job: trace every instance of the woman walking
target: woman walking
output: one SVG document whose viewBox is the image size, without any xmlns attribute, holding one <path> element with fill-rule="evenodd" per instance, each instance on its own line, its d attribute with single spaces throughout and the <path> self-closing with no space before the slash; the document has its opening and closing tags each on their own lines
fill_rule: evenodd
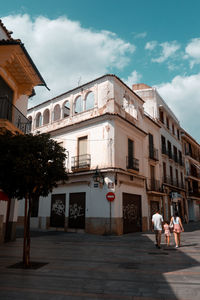
<svg viewBox="0 0 200 300">
<path fill-rule="evenodd" d="M 176 248 L 180 247 L 181 240 L 180 239 L 181 232 L 185 231 L 184 230 L 181 219 L 178 215 L 178 212 L 175 212 L 175 214 L 171 219 L 170 225 L 171 224 L 173 224 L 173 230 L 175 241 L 176 246 L 175 246 Z"/>
</svg>

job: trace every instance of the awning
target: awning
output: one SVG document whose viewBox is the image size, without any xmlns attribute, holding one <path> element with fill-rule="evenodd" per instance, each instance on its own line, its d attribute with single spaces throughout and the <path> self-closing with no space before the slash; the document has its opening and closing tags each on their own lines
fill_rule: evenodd
<svg viewBox="0 0 200 300">
<path fill-rule="evenodd" d="M 7 201 L 9 200 L 8 196 L 2 191 L 0 191 L 0 200 Z"/>
</svg>

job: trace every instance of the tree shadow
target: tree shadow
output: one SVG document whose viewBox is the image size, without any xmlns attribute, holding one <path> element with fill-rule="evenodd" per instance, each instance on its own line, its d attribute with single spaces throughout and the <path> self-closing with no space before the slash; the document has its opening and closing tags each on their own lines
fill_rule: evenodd
<svg viewBox="0 0 200 300">
<path fill-rule="evenodd" d="M 5 268 L 0 266 L 2 277 L 0 284 L 0 293 L 5 288 L 3 296 L 7 299 L 18 293 L 18 299 L 24 299 L 23 289 L 26 285 L 26 293 L 32 293 L 33 299 L 46 299 L 39 293 L 47 293 L 53 300 L 58 296 L 63 299 L 115 299 L 162 300 L 191 299 L 195 300 L 199 299 L 200 288 L 198 282 L 200 262 L 194 258 L 200 245 L 197 236 L 194 232 L 186 232 L 182 233 L 182 247 L 175 250 L 174 239 L 171 235 L 171 246 L 167 247 L 164 243 L 164 234 L 162 238 L 161 250 L 155 247 L 155 238 L 153 233 L 133 233 L 120 236 L 100 236 L 88 234 L 70 233 L 55 231 L 50 232 L 37 232 L 31 242 L 31 257 L 35 262 L 48 261 L 49 263 L 37 270 L 26 270 L 10 269 L 4 264 Z M 19 253 L 14 255 L 15 248 L 5 248 L 10 251 L 12 262 L 18 262 L 13 259 L 19 259 Z M 18 238 L 16 243 L 22 245 L 22 238 Z M 9 252 L 4 253 L 8 260 Z M 37 289 L 33 290 L 32 286 L 37 286 Z M 4 254 L 0 248 L 0 255 Z"/>
</svg>

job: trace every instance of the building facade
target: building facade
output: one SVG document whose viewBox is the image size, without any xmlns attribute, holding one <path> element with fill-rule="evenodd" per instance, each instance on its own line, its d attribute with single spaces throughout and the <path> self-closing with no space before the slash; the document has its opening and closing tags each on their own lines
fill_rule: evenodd
<svg viewBox="0 0 200 300">
<path fill-rule="evenodd" d="M 186 190 L 186 194 L 188 206 L 188 217 L 190 221 L 196 221 L 200 220 L 200 146 L 186 131 L 182 131 L 182 141 L 183 151 L 185 158 L 185 174 Z"/>
<path fill-rule="evenodd" d="M 188 220 L 188 212 L 185 185 L 185 178 L 184 157 L 182 153 L 181 130 L 180 123 L 174 114 L 159 94 L 156 89 L 144 84 L 133 84 L 133 89 L 145 102 L 144 109 L 153 119 L 157 120 L 161 127 L 160 132 L 160 138 L 161 146 L 160 150 L 161 154 L 160 159 L 160 179 L 162 183 L 162 190 L 164 194 L 161 210 L 165 219 L 169 220 L 176 210 L 182 218 Z"/>
<path fill-rule="evenodd" d="M 58 96 L 28 110 L 28 118 L 32 125 L 32 132 L 50 133 L 51 137 L 60 143 L 67 151 L 66 167 L 69 178 L 67 182 L 60 184 L 47 197 L 38 199 L 34 203 L 31 221 L 31 227 L 46 229 L 53 228 L 60 228 L 66 231 L 84 231 L 89 233 L 104 234 L 114 233 L 119 234 L 140 231 L 145 231 L 151 228 L 151 222 L 152 214 L 159 208 L 165 219 L 169 220 L 176 210 L 178 211 L 183 220 L 187 222 L 193 214 L 189 204 L 193 202 L 194 220 L 199 219 L 198 207 L 198 199 L 191 198 L 191 185 L 197 190 L 197 185 L 192 181 L 198 181 L 198 176 L 194 178 L 188 177 L 185 167 L 185 159 L 187 164 L 187 155 L 184 149 L 196 148 L 191 153 L 197 153 L 198 144 L 192 141 L 190 146 L 186 145 L 186 132 L 184 137 L 179 121 L 155 89 L 143 84 L 134 85 L 132 90 L 114 75 L 108 74 Z M 23 201 L 20 201 L 19 216 L 18 220 L 19 224 L 23 222 Z M 199 166 L 199 162 L 193 158 L 193 163 Z"/>
<path fill-rule="evenodd" d="M 33 94 L 34 87 L 38 85 L 45 85 L 45 83 L 29 55 L 21 41 L 19 40 L 12 39 L 11 34 L 0 20 L 0 134 L 7 130 L 15 134 L 16 132 L 23 134 L 30 131 L 30 121 L 26 118 L 27 110 L 28 97 Z M 17 214 L 18 210 L 17 208 L 18 202 L 14 199 L 9 199 L 5 193 L 0 189 L 0 242 L 15 239 L 15 231 L 17 220 Z"/>
<path fill-rule="evenodd" d="M 52 138 L 58 141 L 66 150 L 67 158 L 66 163 L 69 179 L 65 184 L 60 185 L 47 197 L 38 199 L 31 221 L 33 226 L 40 228 L 62 227 L 67 231 L 83 230 L 87 232 L 102 234 L 114 233 L 119 234 L 145 230 L 149 229 L 151 214 L 151 199 L 156 198 L 159 202 L 162 195 L 160 183 L 159 155 L 160 141 L 159 137 L 160 125 L 143 111 L 144 101 L 119 79 L 113 75 L 106 75 L 32 108 L 28 112 L 28 117 L 32 124 L 32 132 L 49 132 Z M 23 222 L 23 202 L 21 202 L 19 222 Z"/>
</svg>

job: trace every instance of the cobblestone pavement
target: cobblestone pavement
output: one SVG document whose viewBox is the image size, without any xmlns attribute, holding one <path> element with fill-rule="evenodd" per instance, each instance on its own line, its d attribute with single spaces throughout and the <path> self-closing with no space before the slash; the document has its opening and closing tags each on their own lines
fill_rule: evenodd
<svg viewBox="0 0 200 300">
<path fill-rule="evenodd" d="M 171 246 L 167 247 L 164 243 L 164 236 L 162 236 L 162 249 L 157 249 L 154 244 L 154 235 L 150 233 L 143 233 L 129 234 L 122 236 L 98 236 L 80 233 L 48 232 L 32 232 L 31 260 L 37 262 L 48 263 L 39 269 L 27 269 L 7 268 L 10 266 L 21 261 L 23 240 L 20 236 L 15 242 L 0 245 L 0 300 L 15 299 L 13 300 L 32 299 L 36 300 L 69 299 L 75 300 L 86 299 L 94 299 L 155 300 L 160 299 L 200 300 L 200 223 L 185 225 L 186 230 L 182 235 L 182 247 L 174 249 L 174 240 L 171 236 Z"/>
</svg>

